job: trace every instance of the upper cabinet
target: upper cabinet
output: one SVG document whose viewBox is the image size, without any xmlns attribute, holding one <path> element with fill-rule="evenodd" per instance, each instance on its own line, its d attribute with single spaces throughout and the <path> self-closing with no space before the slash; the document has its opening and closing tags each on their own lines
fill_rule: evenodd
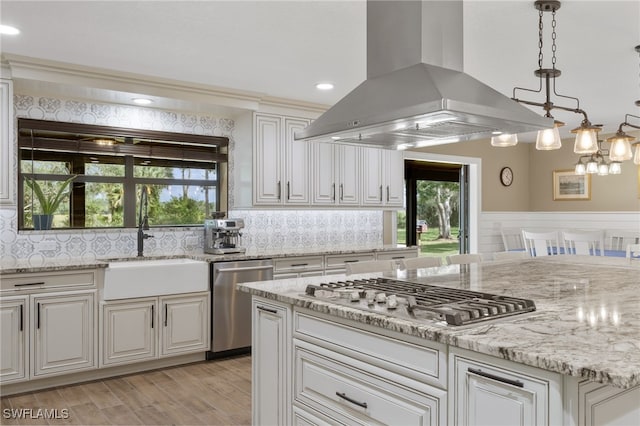
<svg viewBox="0 0 640 426">
<path fill-rule="evenodd" d="M 312 145 L 312 168 L 313 172 L 312 181 L 312 204 L 317 205 L 333 205 L 356 206 L 360 204 L 359 190 L 360 186 L 360 147 L 355 146 L 315 142 Z"/>
<path fill-rule="evenodd" d="M 397 151 L 373 148 L 362 148 L 362 204 L 368 206 L 403 207 L 404 171 L 404 163 L 402 151 Z"/>
<path fill-rule="evenodd" d="M 291 118 L 265 114 L 255 114 L 254 119 L 254 205 L 308 205 L 310 201 L 309 190 L 309 173 L 310 151 L 308 142 L 294 142 L 294 133 L 306 127 L 310 121 L 306 119 Z"/>
<path fill-rule="evenodd" d="M 13 130 L 12 81 L 7 79 L 0 79 L 0 205 L 15 205 L 14 192 L 14 170 L 13 165 L 14 163 Z"/>
</svg>

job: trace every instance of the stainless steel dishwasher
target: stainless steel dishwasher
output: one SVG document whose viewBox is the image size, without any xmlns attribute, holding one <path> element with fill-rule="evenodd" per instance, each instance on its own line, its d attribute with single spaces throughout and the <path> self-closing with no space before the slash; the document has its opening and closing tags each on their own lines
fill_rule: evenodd
<svg viewBox="0 0 640 426">
<path fill-rule="evenodd" d="M 269 280 L 273 279 L 273 264 L 270 260 L 260 260 L 221 262 L 212 263 L 211 270 L 211 345 L 210 350 L 207 354 L 207 359 L 212 359 L 217 357 L 249 352 L 251 344 L 251 294 L 237 291 L 236 287 L 238 283 Z"/>
</svg>

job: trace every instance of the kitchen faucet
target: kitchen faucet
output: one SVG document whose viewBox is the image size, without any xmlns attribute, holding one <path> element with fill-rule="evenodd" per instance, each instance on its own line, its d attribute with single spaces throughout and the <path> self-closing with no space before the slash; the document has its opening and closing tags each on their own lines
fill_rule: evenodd
<svg viewBox="0 0 640 426">
<path fill-rule="evenodd" d="M 139 204 L 138 226 L 137 239 L 137 245 L 138 257 L 143 257 L 144 240 L 149 238 L 153 238 L 153 236 L 144 232 L 145 230 L 149 230 L 148 217 L 148 189 L 146 185 L 142 185 L 141 190 Z"/>
</svg>

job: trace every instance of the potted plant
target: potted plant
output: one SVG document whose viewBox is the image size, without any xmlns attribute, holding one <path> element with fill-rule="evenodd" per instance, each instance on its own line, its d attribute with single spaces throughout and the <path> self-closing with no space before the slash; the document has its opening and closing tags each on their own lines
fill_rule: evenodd
<svg viewBox="0 0 640 426">
<path fill-rule="evenodd" d="M 53 215 L 58 208 L 60 204 L 68 194 L 67 190 L 70 184 L 76 176 L 73 176 L 58 185 L 57 189 L 48 190 L 44 190 L 36 180 L 31 178 L 25 178 L 25 184 L 32 190 L 40 205 L 40 214 L 32 213 L 34 229 L 39 230 L 46 230 L 51 228 Z"/>
</svg>

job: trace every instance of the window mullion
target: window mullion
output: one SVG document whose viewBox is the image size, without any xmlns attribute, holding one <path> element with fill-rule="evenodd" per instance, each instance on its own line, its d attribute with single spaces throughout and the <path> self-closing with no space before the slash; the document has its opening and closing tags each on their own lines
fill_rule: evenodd
<svg viewBox="0 0 640 426">
<path fill-rule="evenodd" d="M 134 173 L 134 160 L 133 156 L 125 156 L 125 166 L 124 191 L 124 226 L 130 228 L 137 226 L 136 219 L 136 195 Z"/>
</svg>

